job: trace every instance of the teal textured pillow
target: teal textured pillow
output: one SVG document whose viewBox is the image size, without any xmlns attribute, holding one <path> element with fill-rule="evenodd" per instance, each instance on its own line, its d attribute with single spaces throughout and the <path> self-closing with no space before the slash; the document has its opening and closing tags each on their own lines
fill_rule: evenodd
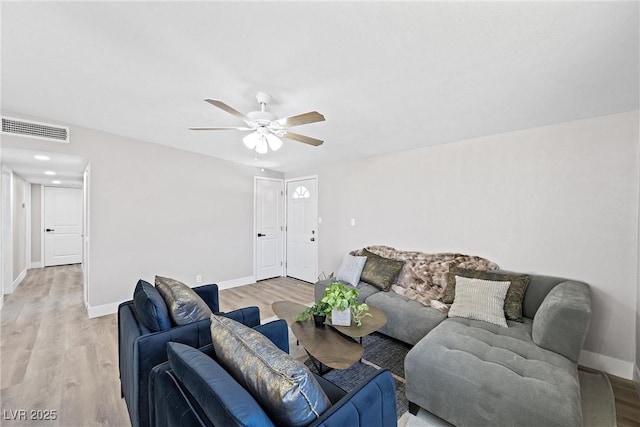
<svg viewBox="0 0 640 427">
<path fill-rule="evenodd" d="M 401 270 L 404 265 L 404 261 L 385 258 L 363 249 L 363 254 L 367 259 L 360 278 L 361 281 L 368 283 L 384 291 L 389 291 Z"/>
<path fill-rule="evenodd" d="M 332 405 L 313 375 L 306 366 L 278 348 L 262 334 L 235 321 L 221 316 L 211 315 L 211 328 L 212 340 L 217 360 L 261 405 L 276 425 L 299 426 L 308 425 Z"/>
<path fill-rule="evenodd" d="M 209 318 L 212 314 L 211 310 L 201 297 L 196 294 L 192 289 L 183 283 L 174 279 L 157 276 L 155 278 L 155 286 L 165 302 L 170 315 L 174 323 L 179 326 L 184 325 Z"/>
</svg>

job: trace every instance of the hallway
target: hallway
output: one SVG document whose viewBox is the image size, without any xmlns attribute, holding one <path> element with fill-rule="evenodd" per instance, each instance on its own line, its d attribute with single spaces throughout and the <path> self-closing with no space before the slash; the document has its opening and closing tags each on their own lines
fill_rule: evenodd
<svg viewBox="0 0 640 427">
<path fill-rule="evenodd" d="M 2 415 L 0 422 L 3 426 L 43 425 L 78 426 L 99 425 L 130 426 L 124 401 L 120 397 L 118 371 L 116 314 L 92 319 L 88 319 L 83 302 L 82 272 L 79 264 L 29 270 L 21 285 L 11 294 L 5 296 L 4 306 L 1 311 L 0 348 L 0 396 Z M 48 415 L 50 420 L 35 420 L 32 416 L 44 417 Z"/>
</svg>

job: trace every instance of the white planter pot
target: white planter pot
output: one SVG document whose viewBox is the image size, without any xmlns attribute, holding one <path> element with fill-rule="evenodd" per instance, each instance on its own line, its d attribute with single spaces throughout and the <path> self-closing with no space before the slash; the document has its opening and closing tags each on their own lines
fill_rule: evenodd
<svg viewBox="0 0 640 427">
<path fill-rule="evenodd" d="M 339 311 L 334 309 L 332 312 L 332 317 L 331 321 L 333 325 L 342 326 L 351 326 L 351 313 L 350 309 Z"/>
</svg>

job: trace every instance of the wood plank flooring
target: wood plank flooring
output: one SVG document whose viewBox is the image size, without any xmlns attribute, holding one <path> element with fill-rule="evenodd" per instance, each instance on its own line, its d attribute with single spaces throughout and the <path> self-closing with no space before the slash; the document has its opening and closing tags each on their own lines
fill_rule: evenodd
<svg viewBox="0 0 640 427">
<path fill-rule="evenodd" d="M 120 397 L 118 373 L 117 338 L 117 318 L 115 314 L 93 319 L 88 319 L 83 302 L 82 273 L 78 265 L 31 269 L 22 283 L 14 293 L 5 296 L 5 303 L 1 311 L 0 344 L 0 426 L 100 426 L 130 426 L 125 403 Z M 286 278 L 276 278 L 245 286 L 220 291 L 221 310 L 226 311 L 253 305 L 260 307 L 262 320 L 274 316 L 271 306 L 271 302 L 286 299 L 305 304 L 313 301 L 313 287 L 308 283 Z M 610 376 L 614 391 L 618 416 L 618 427 L 640 426 L 640 401 L 630 381 Z M 56 410 L 56 420 L 32 420 L 31 415 L 47 415 L 43 412 L 31 414 L 31 410 Z M 26 419 L 10 419 L 23 415 L 19 410 L 24 410 Z"/>
</svg>

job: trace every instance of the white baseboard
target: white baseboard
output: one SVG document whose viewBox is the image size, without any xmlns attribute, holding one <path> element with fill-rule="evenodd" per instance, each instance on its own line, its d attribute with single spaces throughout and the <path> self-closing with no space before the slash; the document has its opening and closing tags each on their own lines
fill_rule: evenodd
<svg viewBox="0 0 640 427">
<path fill-rule="evenodd" d="M 26 276 L 27 272 L 27 269 L 24 269 L 14 281 L 12 284 L 11 290 L 12 291 L 8 293 L 11 293 L 16 290 L 18 286 L 19 286 Z"/>
<path fill-rule="evenodd" d="M 640 397 L 640 368 L 637 364 L 634 367 L 634 376 L 633 381 L 637 395 Z"/>
<path fill-rule="evenodd" d="M 87 313 L 89 318 L 94 318 L 117 313 L 118 306 L 122 302 L 118 302 L 114 303 L 110 303 L 93 307 L 89 305 L 87 308 Z"/>
<path fill-rule="evenodd" d="M 87 311 L 88 317 L 91 318 L 99 317 L 116 313 L 119 305 L 122 301 L 120 302 L 112 303 L 95 306 L 87 305 Z M 232 288 L 249 284 L 255 283 L 256 281 L 254 276 L 248 276 L 246 277 L 219 282 L 217 282 L 219 290 Z M 193 285 L 193 287 L 200 286 L 201 284 Z"/>
<path fill-rule="evenodd" d="M 39 261 L 35 262 L 31 262 L 29 269 L 43 268 L 44 266 L 42 261 Z"/>
<path fill-rule="evenodd" d="M 579 360 L 579 364 L 586 367 L 602 371 L 625 379 L 632 380 L 634 375 L 634 366 L 633 362 L 625 361 L 608 356 L 583 350 L 582 351 Z"/>
<path fill-rule="evenodd" d="M 256 280 L 255 276 L 246 276 L 246 277 L 235 279 L 218 282 L 216 282 L 219 290 L 232 288 L 246 285 L 256 283 Z"/>
</svg>

